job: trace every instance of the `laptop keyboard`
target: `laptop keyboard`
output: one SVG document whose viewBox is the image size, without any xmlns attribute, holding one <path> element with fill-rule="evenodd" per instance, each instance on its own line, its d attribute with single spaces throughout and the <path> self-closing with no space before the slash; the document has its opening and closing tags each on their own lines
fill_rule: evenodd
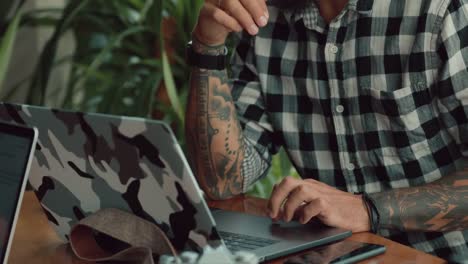
<svg viewBox="0 0 468 264">
<path fill-rule="evenodd" d="M 256 249 L 274 244 L 278 242 L 278 240 L 274 240 L 257 237 L 247 235 L 228 232 L 223 231 L 219 231 L 219 233 L 226 245 L 229 250 L 234 252 L 239 251 L 251 251 Z"/>
</svg>

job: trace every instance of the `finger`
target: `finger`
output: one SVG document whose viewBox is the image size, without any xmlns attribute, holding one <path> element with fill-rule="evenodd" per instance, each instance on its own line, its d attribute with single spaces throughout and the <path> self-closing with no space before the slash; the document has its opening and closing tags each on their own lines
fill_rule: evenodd
<svg viewBox="0 0 468 264">
<path fill-rule="evenodd" d="M 258 26 L 262 27 L 266 26 L 268 20 L 265 7 L 261 4 L 262 2 L 265 6 L 265 2 L 263 0 L 257 1 L 259 0 L 241 0 L 241 2 L 245 9 L 249 12 L 251 16 L 255 21 Z"/>
<path fill-rule="evenodd" d="M 265 12 L 265 15 L 268 19 L 269 17 L 269 13 L 267 5 L 267 0 L 259 0 L 260 5 L 261 5 Z"/>
<path fill-rule="evenodd" d="M 272 221 L 277 222 L 282 221 L 284 212 L 282 208 L 281 207 L 276 217 L 271 219 L 274 220 Z"/>
<path fill-rule="evenodd" d="M 213 4 L 208 2 L 203 6 L 205 7 L 201 10 L 201 14 L 206 15 L 210 17 L 215 21 L 230 31 L 240 32 L 242 30 L 242 26 L 239 24 L 237 20 L 232 17 L 224 11 Z"/>
<path fill-rule="evenodd" d="M 297 221 L 299 221 L 301 216 L 302 216 L 303 211 L 302 208 L 308 204 L 305 202 L 303 202 L 296 210 L 294 213 L 293 218 L 292 220 Z"/>
<path fill-rule="evenodd" d="M 238 0 L 223 0 L 222 2 L 222 6 L 225 11 L 238 21 L 239 24 L 251 35 L 255 35 L 258 33 L 259 29 L 255 22 L 250 14 Z"/>
<path fill-rule="evenodd" d="M 304 203 L 306 201 L 312 200 L 316 198 L 317 197 L 313 197 L 313 191 L 305 185 L 304 184 L 295 188 L 288 197 L 283 207 L 284 212 L 283 219 L 286 223 L 287 222 L 291 221 L 297 209 L 301 207 Z"/>
<path fill-rule="evenodd" d="M 268 202 L 267 206 L 268 212 L 268 214 L 271 214 L 272 210 L 271 205 L 272 204 Z M 272 195 L 275 191 L 278 185 L 279 184 L 274 184 L 272 188 L 271 194 L 272 192 Z"/>
<path fill-rule="evenodd" d="M 315 199 L 311 201 L 306 205 L 302 207 L 302 215 L 299 220 L 302 224 L 306 224 L 307 223 L 313 218 L 319 216 L 323 209 L 323 204 L 321 200 L 322 199 Z"/>
<path fill-rule="evenodd" d="M 267 3 L 268 0 L 257 0 L 258 3 L 264 12 L 267 18 L 269 17 Z"/>
<path fill-rule="evenodd" d="M 276 218 L 279 210 L 283 203 L 286 199 L 290 193 L 294 189 L 301 184 L 301 180 L 295 179 L 291 177 L 286 177 L 275 189 L 272 193 L 272 194 L 269 200 L 269 208 L 271 208 L 270 215 L 271 218 Z"/>
</svg>

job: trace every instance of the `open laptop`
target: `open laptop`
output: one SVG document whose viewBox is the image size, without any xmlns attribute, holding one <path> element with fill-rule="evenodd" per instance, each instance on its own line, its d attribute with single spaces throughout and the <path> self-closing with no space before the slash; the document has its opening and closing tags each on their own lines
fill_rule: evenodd
<svg viewBox="0 0 468 264">
<path fill-rule="evenodd" d="M 176 139 L 168 126 L 164 122 L 136 118 L 72 112 L 22 105 L 0 104 L 0 119 L 36 127 L 39 131 L 38 150 L 35 155 L 31 172 L 30 181 L 51 224 L 61 236 L 66 237 L 75 223 L 84 217 L 102 208 L 117 208 L 131 212 L 156 224 L 165 232 L 176 249 L 200 251 L 207 243 L 214 247 L 225 245 L 232 250 L 247 250 L 256 254 L 261 261 L 274 258 L 308 248 L 339 240 L 351 235 L 349 231 L 326 227 L 313 227 L 292 223 L 285 225 L 272 223 L 269 218 L 253 216 L 221 210 L 210 211 L 194 176 Z"/>
<path fill-rule="evenodd" d="M 36 146 L 37 136 L 37 131 L 31 128 L 0 122 L 0 263 L 6 263 L 13 238 L 16 224 L 20 210 L 22 199 L 28 176 L 34 151 Z"/>
</svg>

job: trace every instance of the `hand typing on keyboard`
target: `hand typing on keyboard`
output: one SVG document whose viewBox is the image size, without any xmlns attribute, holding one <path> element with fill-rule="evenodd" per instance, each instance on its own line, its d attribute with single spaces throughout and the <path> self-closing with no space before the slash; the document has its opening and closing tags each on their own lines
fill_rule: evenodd
<svg viewBox="0 0 468 264">
<path fill-rule="evenodd" d="M 274 187 L 274 188 L 268 204 L 269 216 L 273 219 L 288 222 L 295 218 L 303 224 L 307 223 L 312 219 L 318 219 L 323 223 L 329 226 L 341 228 L 357 232 L 370 231 L 370 223 L 367 209 L 361 195 L 357 195 L 339 190 L 324 183 L 311 179 L 296 179 L 291 177 L 287 177 Z"/>
</svg>

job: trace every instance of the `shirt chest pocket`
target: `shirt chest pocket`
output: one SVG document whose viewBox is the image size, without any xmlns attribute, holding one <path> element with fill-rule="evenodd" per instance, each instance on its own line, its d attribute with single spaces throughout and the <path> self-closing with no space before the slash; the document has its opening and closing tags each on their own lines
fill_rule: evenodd
<svg viewBox="0 0 468 264">
<path fill-rule="evenodd" d="M 377 150 L 382 156 L 397 156 L 401 160 L 413 160 L 424 155 L 431 153 L 430 144 L 431 139 L 437 140 L 440 129 L 439 123 L 432 107 L 432 98 L 427 87 L 423 85 L 416 85 L 402 88 L 392 91 L 383 91 L 370 87 L 362 90 L 362 94 L 365 99 L 361 101 L 361 109 L 365 112 L 363 120 L 363 125 L 366 131 L 378 136 L 370 137 L 365 139 L 368 150 Z"/>
</svg>

